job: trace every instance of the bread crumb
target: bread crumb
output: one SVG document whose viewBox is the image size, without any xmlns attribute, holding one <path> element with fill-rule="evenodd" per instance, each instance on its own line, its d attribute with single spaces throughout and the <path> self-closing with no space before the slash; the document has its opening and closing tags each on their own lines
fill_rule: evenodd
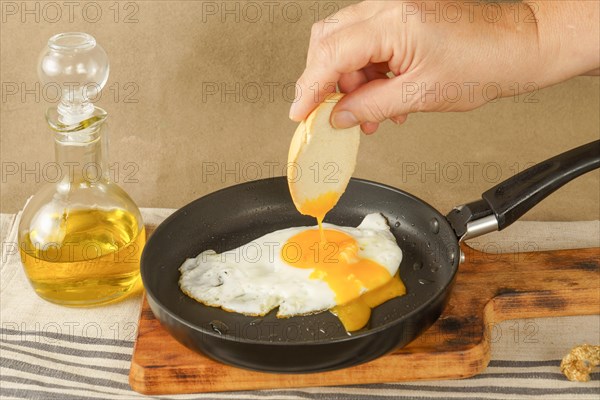
<svg viewBox="0 0 600 400">
<path fill-rule="evenodd" d="M 600 346 L 596 346 L 585 344 L 573 348 L 570 353 L 563 358 L 560 368 L 562 373 L 571 381 L 586 382 L 590 380 L 590 374 L 594 367 L 600 364 Z"/>
</svg>

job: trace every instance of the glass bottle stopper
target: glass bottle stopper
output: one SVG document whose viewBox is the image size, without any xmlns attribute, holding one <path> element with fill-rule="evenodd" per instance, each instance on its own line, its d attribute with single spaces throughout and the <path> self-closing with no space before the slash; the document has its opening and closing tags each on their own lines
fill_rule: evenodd
<svg viewBox="0 0 600 400">
<path fill-rule="evenodd" d="M 38 75 L 43 85 L 54 85 L 61 89 L 61 99 L 57 108 L 59 122 L 65 125 L 73 125 L 85 120 L 92 116 L 94 109 L 92 100 L 96 99 L 109 77 L 109 63 L 107 54 L 101 46 L 97 44 L 95 38 L 86 33 L 76 32 L 56 34 L 50 38 L 47 46 L 40 56 L 38 67 Z"/>
</svg>

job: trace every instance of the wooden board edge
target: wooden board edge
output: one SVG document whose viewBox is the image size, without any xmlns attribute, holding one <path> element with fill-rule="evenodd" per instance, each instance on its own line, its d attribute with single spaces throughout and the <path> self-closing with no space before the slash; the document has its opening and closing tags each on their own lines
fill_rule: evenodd
<svg viewBox="0 0 600 400">
<path fill-rule="evenodd" d="M 185 366 L 179 367 L 147 368 L 132 360 L 129 378 L 130 387 L 137 392 L 147 395 L 160 395 L 229 392 L 276 389 L 296 389 L 310 387 L 327 387 L 353 385 L 400 382 L 441 380 L 448 379 L 462 379 L 474 376 L 486 369 L 491 357 L 490 347 L 486 340 L 465 350 L 438 354 L 443 364 L 431 370 L 436 372 L 424 378 L 410 371 L 421 371 L 430 365 L 431 360 L 424 360 L 420 353 L 400 353 L 390 354 L 368 363 L 340 370 L 307 374 L 276 374 L 248 371 L 236 368 L 243 375 L 247 375 L 242 384 L 238 381 L 232 381 L 226 374 L 218 381 L 207 382 L 194 376 L 193 365 L 188 371 Z M 409 373 L 394 379 L 386 379 L 371 372 L 375 370 L 388 371 L 398 365 L 407 363 L 415 367 L 405 371 Z M 169 376 L 174 377 L 171 381 L 164 378 Z M 383 365 L 377 366 L 368 366 L 372 363 Z M 161 386 L 151 384 L 159 381 Z"/>
</svg>

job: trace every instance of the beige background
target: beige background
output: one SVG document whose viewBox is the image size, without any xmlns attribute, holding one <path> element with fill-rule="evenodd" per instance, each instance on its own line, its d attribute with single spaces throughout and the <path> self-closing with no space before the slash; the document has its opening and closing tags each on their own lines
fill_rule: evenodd
<svg viewBox="0 0 600 400">
<path fill-rule="evenodd" d="M 297 1 L 283 10 L 286 2 L 274 2 L 272 16 L 266 3 L 208 2 L 184 1 L 86 2 L 77 2 L 71 15 L 62 2 L 60 11 L 44 2 L 25 2 L 31 13 L 26 13 L 21 2 L 2 1 L 0 40 L 2 94 L 0 119 L 0 153 L 2 161 L 1 212 L 16 212 L 44 181 L 44 164 L 53 161 L 52 138 L 42 117 L 51 95 L 35 88 L 37 56 L 49 37 L 57 32 L 82 30 L 93 34 L 105 49 L 111 59 L 111 76 L 99 104 L 109 111 L 112 173 L 141 207 L 179 207 L 204 194 L 261 175 L 281 175 L 286 161 L 288 144 L 296 125 L 286 118 L 294 89 L 288 90 L 303 70 L 311 25 L 316 19 L 315 10 L 323 19 L 337 2 Z M 525 166 L 598 138 L 600 130 L 600 80 L 583 76 L 534 94 L 535 103 L 524 103 L 525 98 L 508 98 L 469 113 L 411 115 L 407 123 L 399 127 L 387 122 L 375 136 L 363 137 L 356 175 L 396 186 L 417 195 L 446 213 L 452 206 L 478 198 L 481 192 Z M 525 219 L 548 220 L 590 220 L 599 218 L 600 176 L 597 170 L 564 187 L 526 215 Z M 206 167 L 238 171 L 224 175 L 207 175 Z M 222 98 L 222 84 L 235 92 Z M 21 176 L 22 170 L 37 168 L 38 172 Z M 206 92 L 211 88 L 220 88 L 213 96 Z M 233 13 L 223 14 L 226 6 Z"/>
</svg>

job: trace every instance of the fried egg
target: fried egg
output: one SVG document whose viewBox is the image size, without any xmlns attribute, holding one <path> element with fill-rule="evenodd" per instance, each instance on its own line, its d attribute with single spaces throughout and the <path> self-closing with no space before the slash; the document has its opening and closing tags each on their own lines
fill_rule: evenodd
<svg viewBox="0 0 600 400">
<path fill-rule="evenodd" d="M 277 317 L 288 317 L 315 313 L 330 310 L 340 318 L 348 331 L 359 329 L 369 320 L 370 308 L 406 292 L 397 274 L 403 254 L 382 214 L 373 213 L 366 216 L 358 227 L 346 227 L 323 223 L 324 242 L 317 226 L 287 228 L 267 234 L 235 249 L 221 253 L 208 249 L 194 258 L 187 259 L 179 269 L 181 274 L 179 284 L 185 294 L 204 304 L 247 315 L 262 316 L 277 308 Z"/>
</svg>

